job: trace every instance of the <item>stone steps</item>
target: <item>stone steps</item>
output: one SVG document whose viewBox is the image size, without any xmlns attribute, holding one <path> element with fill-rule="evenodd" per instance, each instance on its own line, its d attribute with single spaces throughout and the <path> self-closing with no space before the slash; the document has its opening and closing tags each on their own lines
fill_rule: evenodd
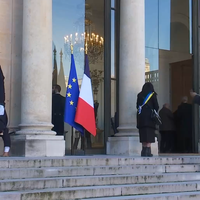
<svg viewBox="0 0 200 200">
<path fill-rule="evenodd" d="M 61 188 L 55 188 L 36 190 L 32 191 L 32 190 L 13 192 L 0 192 L 0 200 L 4 198 L 5 199 L 11 196 L 15 196 L 16 200 L 26 200 L 24 199 L 33 200 L 57 200 L 68 199 L 66 200 L 77 199 L 89 198 L 100 197 L 112 197 L 123 196 L 138 195 L 155 194 L 185 192 L 192 192 L 199 191 L 200 187 L 200 181 L 189 181 L 191 182 L 165 183 L 143 184 L 124 185 L 120 185 L 112 186 L 114 185 L 98 186 L 81 187 Z"/>
<path fill-rule="evenodd" d="M 37 168 L 0 168 L 0 180 L 9 179 L 32 178 L 36 178 L 40 177 L 41 178 L 69 176 L 84 176 L 107 175 L 134 174 L 141 173 L 148 174 L 148 173 L 152 174 L 159 173 L 174 173 L 195 172 L 199 172 L 200 170 L 200 165 L 196 165 L 192 164 L 193 165 L 137 165 L 115 166 L 98 166 L 92 167 L 94 166 L 88 167 L 89 166 L 83 167 L 53 167 L 47 168 L 49 167 Z"/>
<path fill-rule="evenodd" d="M 173 164 L 171 165 L 192 164 L 200 164 L 200 156 L 195 156 L 189 157 L 191 156 L 173 157 L 160 157 L 144 158 L 138 157 L 108 156 L 81 156 L 83 157 L 78 156 L 74 157 L 67 156 L 63 158 L 54 157 L 56 158 L 31 158 L 13 157 L 9 158 L 9 160 L 5 158 L 0 158 L 0 168 L 29 168 L 52 167 L 69 167 L 76 166 L 74 167 L 83 166 L 114 166 L 135 165 L 168 165 Z"/>
<path fill-rule="evenodd" d="M 148 200 L 146 199 L 151 200 L 199 200 L 200 198 L 200 192 L 181 192 L 181 193 L 163 194 L 159 194 L 143 195 L 137 196 L 139 195 L 129 196 L 113 197 L 99 198 L 81 199 L 84 200 Z"/>
<path fill-rule="evenodd" d="M 181 200 L 200 199 L 200 157 L 191 157 L 187 156 L 179 157 L 155 157 L 151 158 L 106 156 L 90 156 L 82 157 L 49 158 L 9 158 L 9 160 L 5 158 L 0 158 L 0 200 L 67 200 L 84 199 L 97 200 L 103 199 L 108 200 L 127 199 L 136 199 L 141 200 L 146 199 L 159 200 L 163 199 L 170 200 Z"/>
<path fill-rule="evenodd" d="M 58 188 L 76 187 L 89 186 L 115 185 L 128 184 L 133 184 L 156 183 L 178 182 L 191 181 L 200 181 L 200 173 L 172 173 L 168 174 L 162 174 L 146 175 L 142 174 L 132 175 L 114 175 L 98 176 L 66 177 L 44 178 L 21 179 L 4 180 L 0 180 L 0 191 L 19 191 L 39 189 Z"/>
</svg>

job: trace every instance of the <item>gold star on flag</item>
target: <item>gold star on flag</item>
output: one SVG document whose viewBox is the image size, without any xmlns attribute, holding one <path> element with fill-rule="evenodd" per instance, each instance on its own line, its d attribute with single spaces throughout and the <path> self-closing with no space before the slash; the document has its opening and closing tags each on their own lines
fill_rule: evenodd
<svg viewBox="0 0 200 200">
<path fill-rule="evenodd" d="M 70 85 L 69 83 L 68 88 L 71 89 L 72 87 L 71 83 Z"/>
<path fill-rule="evenodd" d="M 72 80 L 75 84 L 76 80 L 74 77 Z"/>
<path fill-rule="evenodd" d="M 72 101 L 70 101 L 70 105 L 73 105 L 75 103 Z"/>
<path fill-rule="evenodd" d="M 67 97 L 71 97 L 71 93 L 69 91 L 67 94 Z"/>
</svg>

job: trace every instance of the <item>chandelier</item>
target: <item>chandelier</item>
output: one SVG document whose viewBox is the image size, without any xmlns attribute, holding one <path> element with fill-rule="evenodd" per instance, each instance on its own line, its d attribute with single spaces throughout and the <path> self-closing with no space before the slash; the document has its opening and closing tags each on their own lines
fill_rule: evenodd
<svg viewBox="0 0 200 200">
<path fill-rule="evenodd" d="M 74 54 L 77 57 L 83 53 L 81 52 L 84 52 L 86 46 L 87 48 L 87 52 L 89 59 L 90 63 L 94 64 L 98 62 L 100 58 L 102 59 L 103 52 L 104 48 L 104 38 L 95 33 L 90 31 L 91 30 L 90 25 L 91 25 L 91 21 L 89 20 L 85 20 L 86 28 L 87 29 L 84 33 L 78 34 L 78 33 L 67 35 L 64 38 L 64 46 L 65 52 L 68 56 L 72 53 L 71 52 L 70 46 L 73 45 L 73 50 Z"/>
<path fill-rule="evenodd" d="M 94 100 L 94 102 L 97 102 L 97 98 L 98 90 L 100 84 L 103 80 L 102 73 L 103 75 L 103 71 L 101 70 L 93 69 L 95 70 L 90 71 L 90 74 L 93 88 Z"/>
</svg>

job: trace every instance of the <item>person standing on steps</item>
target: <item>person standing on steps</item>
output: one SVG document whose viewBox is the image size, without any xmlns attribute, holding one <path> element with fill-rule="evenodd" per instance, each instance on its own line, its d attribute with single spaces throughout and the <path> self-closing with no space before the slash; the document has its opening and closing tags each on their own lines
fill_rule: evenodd
<svg viewBox="0 0 200 200">
<path fill-rule="evenodd" d="M 52 124 L 55 126 L 51 129 L 57 133 L 57 135 L 64 135 L 64 121 L 65 103 L 65 97 L 64 97 L 60 94 L 61 90 L 61 89 L 60 85 L 55 85 L 54 88 L 54 90 L 52 90 Z"/>
<path fill-rule="evenodd" d="M 167 103 L 165 103 L 159 113 L 160 117 L 161 117 L 162 123 L 160 126 L 161 141 L 160 148 L 160 152 L 163 153 L 173 153 L 174 147 L 175 128 L 175 126 L 174 117 L 172 111 L 170 109 L 170 105 Z"/>
<path fill-rule="evenodd" d="M 152 84 L 148 82 L 143 85 L 142 91 L 137 95 L 137 104 L 136 106 L 138 110 L 137 115 L 137 127 L 139 130 L 139 135 L 141 144 L 142 142 L 142 147 L 141 156 L 144 157 L 152 157 L 151 150 L 151 143 L 155 143 L 155 138 L 156 124 L 154 120 L 152 118 L 152 111 L 154 110 L 157 112 L 159 109 L 159 107 L 157 99 L 157 95 Z"/>
<path fill-rule="evenodd" d="M 188 97 L 186 96 L 184 96 L 180 105 L 179 105 L 177 110 L 175 111 L 174 115 L 177 127 L 178 135 L 178 139 L 177 137 L 178 142 L 179 152 L 182 153 L 192 153 L 192 103 L 191 105 L 188 101 Z"/>
<path fill-rule="evenodd" d="M 4 150 L 3 157 L 8 157 L 9 155 L 10 148 L 11 146 L 11 142 L 8 128 L 7 127 L 8 120 L 7 115 L 5 108 L 5 93 L 4 80 L 4 76 L 0 65 L 0 137 L 2 137 L 4 144 Z"/>
</svg>

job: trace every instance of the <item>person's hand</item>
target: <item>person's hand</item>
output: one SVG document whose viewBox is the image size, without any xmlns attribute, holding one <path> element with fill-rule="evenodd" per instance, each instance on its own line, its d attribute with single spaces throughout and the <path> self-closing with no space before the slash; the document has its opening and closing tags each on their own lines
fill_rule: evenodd
<svg viewBox="0 0 200 200">
<path fill-rule="evenodd" d="M 198 94 L 192 90 L 190 90 L 190 94 L 193 99 L 194 97 Z"/>
</svg>

